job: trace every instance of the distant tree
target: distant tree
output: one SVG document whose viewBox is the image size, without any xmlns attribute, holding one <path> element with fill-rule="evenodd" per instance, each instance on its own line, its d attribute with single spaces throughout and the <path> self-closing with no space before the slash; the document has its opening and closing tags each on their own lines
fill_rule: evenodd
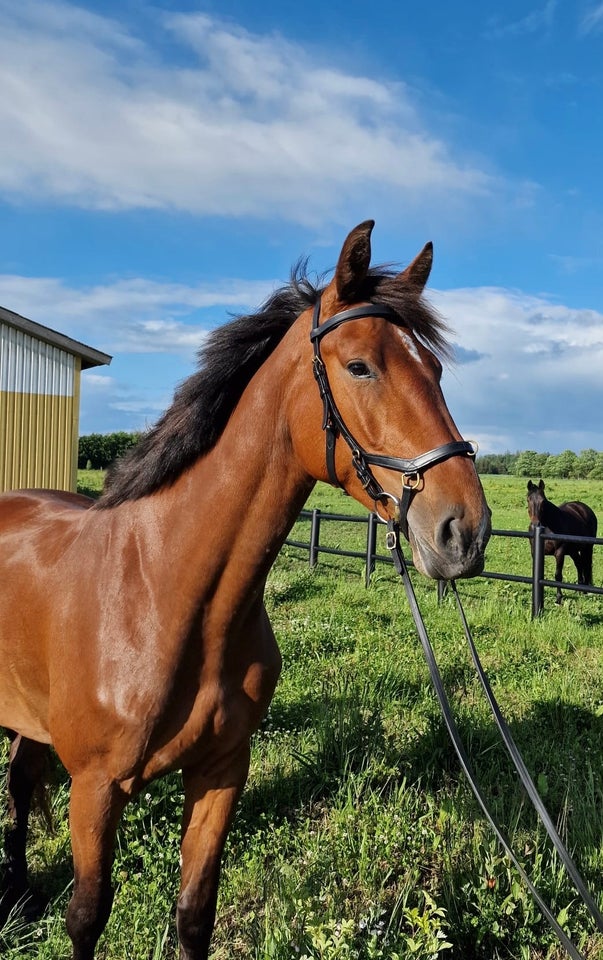
<svg viewBox="0 0 603 960">
<path fill-rule="evenodd" d="M 106 459 L 106 449 L 105 436 L 101 434 L 90 434 L 79 438 L 78 456 L 78 468 L 83 469 L 90 467 L 93 469 L 100 469 L 105 465 Z"/>
<path fill-rule="evenodd" d="M 579 478 L 585 478 L 589 476 L 592 470 L 596 468 L 598 454 L 596 450 L 590 448 L 581 451 L 575 466 L 575 476 Z"/>
<path fill-rule="evenodd" d="M 603 453 L 597 453 L 595 464 L 589 473 L 588 476 L 589 479 L 603 480 Z"/>
<path fill-rule="evenodd" d="M 515 462 L 519 454 L 514 454 L 507 452 L 503 454 L 489 454 L 479 455 L 476 459 L 476 467 L 479 474 L 505 474 L 514 473 Z"/>
<path fill-rule="evenodd" d="M 136 444 L 140 436 L 140 433 L 117 432 L 108 435 L 108 446 L 111 457 L 111 461 L 116 459 L 124 454 L 128 449 Z"/>
<path fill-rule="evenodd" d="M 555 461 L 551 466 L 551 471 L 545 475 L 560 478 L 568 478 L 574 476 L 575 465 L 578 459 L 575 453 L 570 450 L 566 450 L 554 458 L 548 458 Z"/>
<path fill-rule="evenodd" d="M 540 454 L 532 450 L 528 450 L 519 454 L 515 462 L 514 470 L 515 476 L 524 476 L 536 478 L 542 476 L 542 472 L 544 465 L 548 458 L 548 454 Z"/>
<path fill-rule="evenodd" d="M 104 469 L 118 457 L 122 455 L 139 440 L 140 433 L 128 433 L 123 431 L 110 434 L 92 434 L 79 437 L 78 456 L 78 469 L 84 469 L 89 466 L 93 469 Z"/>
<path fill-rule="evenodd" d="M 497 474 L 501 472 L 500 465 L 497 455 L 483 455 L 476 458 L 476 469 L 479 474 Z"/>
</svg>

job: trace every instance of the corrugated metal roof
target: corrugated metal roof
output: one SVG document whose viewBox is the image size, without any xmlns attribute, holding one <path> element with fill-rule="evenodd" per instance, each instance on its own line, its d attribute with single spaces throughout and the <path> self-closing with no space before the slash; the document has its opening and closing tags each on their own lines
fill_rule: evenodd
<svg viewBox="0 0 603 960">
<path fill-rule="evenodd" d="M 0 391 L 52 396 L 73 396 L 76 355 L 6 324 L 0 320 Z"/>
<path fill-rule="evenodd" d="M 112 357 L 56 331 L 28 319 L 8 309 L 0 307 L 0 320 L 29 335 L 81 358 L 81 368 L 86 369 L 102 365 L 107 365 L 111 363 Z"/>
</svg>

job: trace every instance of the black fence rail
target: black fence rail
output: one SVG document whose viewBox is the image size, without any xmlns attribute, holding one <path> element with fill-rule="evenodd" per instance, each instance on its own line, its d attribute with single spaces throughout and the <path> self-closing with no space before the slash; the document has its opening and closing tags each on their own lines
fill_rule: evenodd
<svg viewBox="0 0 603 960">
<path fill-rule="evenodd" d="M 327 513 L 318 509 L 301 511 L 299 521 L 310 521 L 310 536 L 308 542 L 290 538 L 285 541 L 286 545 L 307 551 L 310 566 L 315 567 L 321 553 L 364 560 L 365 572 L 365 585 L 369 585 L 376 563 L 392 564 L 391 556 L 377 553 L 377 532 L 380 522 L 375 514 L 360 516 Z M 485 570 L 481 574 L 481 578 L 523 583 L 531 587 L 532 618 L 538 616 L 544 609 L 545 588 L 559 588 L 559 582 L 544 577 L 544 541 L 574 542 L 603 546 L 603 538 L 589 538 L 557 534 L 553 534 L 541 526 L 535 526 L 526 532 L 492 529 L 492 536 L 498 537 L 527 539 L 532 541 L 532 565 L 531 576 Z M 364 524 L 367 528 L 365 550 L 350 550 L 322 545 L 320 541 L 321 525 L 326 522 L 343 522 L 355 524 Z M 562 590 L 603 595 L 603 588 L 564 581 Z M 444 584 L 438 584 L 439 595 L 443 594 Z"/>
</svg>

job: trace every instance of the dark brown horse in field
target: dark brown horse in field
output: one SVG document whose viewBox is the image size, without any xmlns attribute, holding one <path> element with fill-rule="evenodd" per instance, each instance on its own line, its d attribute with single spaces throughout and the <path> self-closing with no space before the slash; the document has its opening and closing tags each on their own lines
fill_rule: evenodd
<svg viewBox="0 0 603 960">
<path fill-rule="evenodd" d="M 557 506 L 546 498 L 544 482 L 541 478 L 537 486 L 529 480 L 527 486 L 527 503 L 531 526 L 539 524 L 547 528 L 547 532 L 562 535 L 596 538 L 597 533 L 597 518 L 593 510 L 586 504 L 580 501 L 565 502 Z M 575 542 L 546 539 L 544 543 L 544 555 L 554 555 L 556 563 L 555 580 L 561 583 L 565 556 L 570 556 L 576 567 L 579 584 L 592 585 L 592 567 L 593 545 Z M 558 586 L 556 603 L 561 603 L 562 598 L 561 590 Z"/>
<path fill-rule="evenodd" d="M 479 574 L 490 529 L 489 513 L 468 445 L 461 440 L 440 390 L 441 365 L 436 355 L 447 352 L 443 325 L 420 297 L 432 264 L 430 243 L 402 273 L 369 268 L 372 220 L 355 227 L 344 243 L 332 281 L 320 291 L 297 269 L 290 284 L 275 292 L 256 314 L 235 319 L 210 335 L 200 353 L 200 369 L 181 385 L 170 408 L 113 472 L 98 503 L 65 492 L 19 491 L 0 496 L 0 723 L 13 732 L 9 783 L 12 826 L 7 839 L 6 897 L 26 891 L 25 841 L 30 800 L 49 747 L 55 750 L 71 777 L 70 819 L 75 881 L 66 919 L 75 960 L 91 960 L 112 905 L 111 870 L 116 829 L 124 807 L 149 781 L 181 768 L 184 788 L 180 890 L 176 914 L 181 960 L 206 960 L 213 927 L 222 850 L 248 771 L 251 738 L 269 705 L 281 667 L 281 657 L 263 605 L 264 582 L 281 546 L 316 480 L 336 482 L 366 507 L 389 517 L 397 510 L 401 476 L 412 495 L 406 521 L 415 565 L 428 577 L 449 579 Z M 325 383 L 342 424 L 325 408 Z M 417 469 L 403 470 L 401 457 L 412 459 Z M 331 439 L 326 455 L 324 426 Z"/>
</svg>

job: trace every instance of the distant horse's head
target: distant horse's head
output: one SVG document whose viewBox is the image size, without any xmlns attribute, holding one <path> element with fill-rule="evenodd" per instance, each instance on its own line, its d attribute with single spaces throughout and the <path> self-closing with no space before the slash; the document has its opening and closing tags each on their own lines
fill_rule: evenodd
<svg viewBox="0 0 603 960">
<path fill-rule="evenodd" d="M 527 506 L 530 522 L 533 525 L 543 524 L 542 520 L 543 512 L 547 499 L 544 492 L 545 488 L 544 482 L 541 478 L 538 485 L 529 480 L 527 486 Z"/>
<path fill-rule="evenodd" d="M 445 579 L 476 575 L 483 569 L 485 545 L 490 535 L 490 516 L 469 445 L 463 444 L 445 402 L 440 386 L 442 367 L 436 354 L 446 355 L 445 326 L 421 298 L 432 265 L 432 246 L 428 243 L 411 264 L 399 274 L 369 269 L 371 220 L 354 229 L 344 243 L 332 282 L 327 286 L 314 313 L 314 339 L 320 339 L 319 361 L 325 373 L 320 389 L 324 399 L 325 383 L 341 421 L 327 407 L 320 411 L 318 391 L 297 407 L 298 422 L 293 437 L 300 455 L 315 478 L 338 483 L 357 500 L 378 511 L 383 518 L 394 515 L 402 498 L 402 483 L 410 488 L 410 506 L 406 517 L 415 566 L 428 576 Z M 331 466 L 320 424 L 329 421 L 333 424 Z M 442 454 L 423 466 L 421 456 L 440 447 Z M 421 465 L 406 471 L 399 461 L 416 459 Z M 377 489 L 387 492 L 375 498 Z M 304 393 L 300 383 L 298 398 Z"/>
</svg>

